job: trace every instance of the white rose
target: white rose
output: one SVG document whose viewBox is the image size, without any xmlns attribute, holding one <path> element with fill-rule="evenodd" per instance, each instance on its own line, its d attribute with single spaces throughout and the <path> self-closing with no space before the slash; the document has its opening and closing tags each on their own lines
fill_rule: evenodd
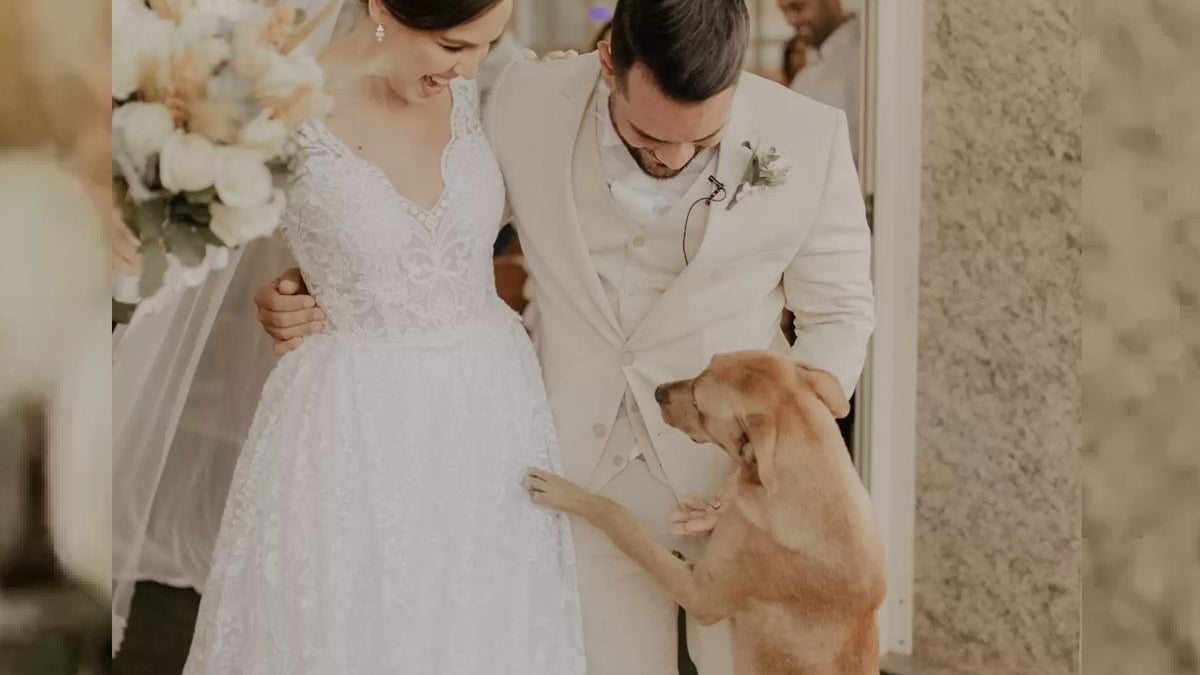
<svg viewBox="0 0 1200 675">
<path fill-rule="evenodd" d="M 116 34 L 123 31 L 128 32 L 134 32 L 141 23 L 149 19 L 158 19 L 157 15 L 146 4 L 144 0 L 113 0 L 112 4 L 111 21 L 112 32 Z"/>
<path fill-rule="evenodd" d="M 219 15 L 207 11 L 197 10 L 189 12 L 179 26 L 176 34 L 177 50 L 186 50 L 193 53 L 204 69 L 210 72 L 232 57 L 232 50 L 230 44 L 219 36 L 221 28 Z"/>
<path fill-rule="evenodd" d="M 141 0 L 114 0 L 112 7 L 112 82 L 112 95 L 115 100 L 126 100 L 137 90 L 140 76 L 139 55 L 136 41 L 128 38 L 136 35 L 141 24 L 153 15 Z"/>
<path fill-rule="evenodd" d="M 255 92 L 260 100 L 273 99 L 288 99 L 299 89 L 306 86 L 315 91 L 321 89 L 324 83 L 324 75 L 320 66 L 312 57 L 305 54 L 294 54 L 287 56 L 272 54 L 268 67 L 255 82 Z"/>
<path fill-rule="evenodd" d="M 204 282 L 208 271 L 203 261 L 194 267 L 185 266 L 174 254 L 168 254 L 167 258 L 168 266 L 164 275 L 163 290 L 172 290 L 185 287 L 189 288 L 197 286 Z"/>
<path fill-rule="evenodd" d="M 222 64 L 229 60 L 232 55 L 230 46 L 224 41 L 218 38 L 211 38 L 194 45 L 191 49 L 204 70 L 210 73 L 214 71 Z"/>
<path fill-rule="evenodd" d="M 113 0 L 112 5 L 112 24 L 114 28 L 126 21 L 133 15 L 150 11 L 142 0 Z"/>
<path fill-rule="evenodd" d="M 175 21 L 179 20 L 192 10 L 196 3 L 195 0 L 149 0 L 149 4 L 161 17 Z"/>
<path fill-rule="evenodd" d="M 283 122 L 271 118 L 271 111 L 262 111 L 259 116 L 247 124 L 239 133 L 238 144 L 242 147 L 258 152 L 267 159 L 276 157 L 281 154 L 289 136 L 289 130 Z"/>
<path fill-rule="evenodd" d="M 114 111 L 112 117 L 112 127 L 114 132 L 120 132 L 124 140 L 123 149 L 138 170 L 143 170 L 151 156 L 160 153 L 176 128 L 171 114 L 162 104 L 154 103 L 133 102 L 121 106 Z"/>
<path fill-rule="evenodd" d="M 286 204 L 286 198 L 282 190 L 274 190 L 271 202 L 255 207 L 245 208 L 230 207 L 220 203 L 213 203 L 211 207 L 212 219 L 210 225 L 212 232 L 226 244 L 231 247 L 239 246 L 255 239 L 266 237 L 273 233 L 281 218 Z"/>
<path fill-rule="evenodd" d="M 269 67 L 271 56 L 277 56 L 276 52 L 263 42 L 263 37 L 271 20 L 271 12 L 259 5 L 246 5 L 235 24 L 232 43 L 232 62 L 235 69 L 239 74 L 253 79 L 258 77 Z"/>
<path fill-rule="evenodd" d="M 130 325 L 137 323 L 144 316 L 158 312 L 169 306 L 180 290 L 197 286 L 203 283 L 211 272 L 225 269 L 229 262 L 229 249 L 206 244 L 206 254 L 201 263 L 194 267 L 184 266 L 175 255 L 167 255 L 168 266 L 165 273 L 162 287 L 151 298 L 139 299 L 137 291 L 139 283 L 137 277 L 133 277 L 131 289 L 125 291 L 124 300 L 115 294 L 117 287 L 114 282 L 114 298 L 124 302 L 139 303 Z"/>
<path fill-rule="evenodd" d="M 223 270 L 228 266 L 230 258 L 228 249 L 221 247 L 210 245 L 206 245 L 206 251 L 205 264 L 208 270 L 213 271 Z"/>
<path fill-rule="evenodd" d="M 193 192 L 205 190 L 214 184 L 217 168 L 217 149 L 211 142 L 199 135 L 185 133 L 177 130 L 165 143 L 160 156 L 160 178 L 162 185 L 173 192 L 189 191 Z"/>
<path fill-rule="evenodd" d="M 112 60 L 114 65 L 113 94 L 119 100 L 125 100 L 144 83 L 147 74 L 153 75 L 154 84 L 161 89 L 165 89 L 169 83 L 169 67 L 175 41 L 175 27 L 173 23 L 160 18 L 143 6 L 140 10 L 135 7 L 127 7 L 114 14 L 112 30 Z"/>
<path fill-rule="evenodd" d="M 142 32 L 136 40 L 140 40 L 139 61 L 144 71 L 148 67 L 153 69 L 157 86 L 164 91 L 170 89 L 171 63 L 175 42 L 175 26 L 171 22 L 163 20 L 151 15 L 145 23 Z"/>
<path fill-rule="evenodd" d="M 272 175 L 263 162 L 261 153 L 244 148 L 227 146 L 219 148 L 215 184 L 218 196 L 223 204 L 230 207 L 243 208 L 256 207 L 266 203 L 272 198 L 273 182 Z"/>
<path fill-rule="evenodd" d="M 199 44 L 218 36 L 220 32 L 220 17 L 213 12 L 202 10 L 195 10 L 187 13 L 179 24 L 177 32 L 179 42 L 184 45 L 191 46 Z"/>
</svg>

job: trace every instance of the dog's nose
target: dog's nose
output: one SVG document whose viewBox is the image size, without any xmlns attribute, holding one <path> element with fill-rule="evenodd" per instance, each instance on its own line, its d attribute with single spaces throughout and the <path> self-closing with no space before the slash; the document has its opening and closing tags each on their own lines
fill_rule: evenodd
<svg viewBox="0 0 1200 675">
<path fill-rule="evenodd" d="M 668 390 L 667 385 L 661 385 L 656 388 L 655 393 L 655 400 L 661 404 L 666 402 L 668 397 Z"/>
</svg>

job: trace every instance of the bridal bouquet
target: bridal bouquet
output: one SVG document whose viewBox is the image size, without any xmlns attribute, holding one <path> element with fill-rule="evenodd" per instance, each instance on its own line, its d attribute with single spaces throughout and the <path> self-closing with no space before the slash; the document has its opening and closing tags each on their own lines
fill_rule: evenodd
<svg viewBox="0 0 1200 675">
<path fill-rule="evenodd" d="M 302 123 L 328 114 L 333 102 L 324 91 L 324 72 L 313 58 L 293 50 L 311 29 L 303 12 L 277 2 L 267 6 L 251 0 L 224 0 L 221 14 L 205 9 L 194 0 L 114 0 L 112 35 L 112 130 L 114 207 L 140 241 L 142 268 L 139 278 L 114 277 L 114 322 L 129 323 L 140 304 L 146 312 L 180 289 L 202 283 L 209 272 L 226 266 L 230 249 L 272 234 L 286 206 L 285 188 L 298 168 L 298 154 L 292 136 Z"/>
</svg>

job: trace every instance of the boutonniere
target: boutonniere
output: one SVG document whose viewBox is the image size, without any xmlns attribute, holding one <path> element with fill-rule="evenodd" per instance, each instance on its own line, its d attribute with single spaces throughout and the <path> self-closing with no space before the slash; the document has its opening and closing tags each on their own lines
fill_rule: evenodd
<svg viewBox="0 0 1200 675">
<path fill-rule="evenodd" d="M 758 146 L 746 141 L 741 145 L 751 152 L 750 161 L 726 209 L 731 210 L 738 202 L 765 188 L 775 187 L 783 184 L 792 166 L 782 160 L 775 147 L 771 147 L 765 151 L 760 152 Z"/>
</svg>

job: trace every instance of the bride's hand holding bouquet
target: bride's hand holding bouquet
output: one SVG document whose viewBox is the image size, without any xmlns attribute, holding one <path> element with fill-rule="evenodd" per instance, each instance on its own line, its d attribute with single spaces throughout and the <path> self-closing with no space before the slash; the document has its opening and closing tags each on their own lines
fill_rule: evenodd
<svg viewBox="0 0 1200 675">
<path fill-rule="evenodd" d="M 218 15 L 190 0 L 115 0 L 113 4 L 112 91 L 113 204 L 120 219 L 137 240 L 137 256 L 121 251 L 119 259 L 138 264 L 114 268 L 114 321 L 129 323 L 140 305 L 145 312 L 183 288 L 202 283 L 209 271 L 226 266 L 229 250 L 273 233 L 286 207 L 286 187 L 298 167 L 297 148 L 290 138 L 303 123 L 328 114 L 333 102 L 324 90 L 325 76 L 315 59 L 294 49 L 320 17 L 310 17 L 286 4 L 263 5 L 249 0 L 225 4 L 232 10 Z"/>
</svg>

